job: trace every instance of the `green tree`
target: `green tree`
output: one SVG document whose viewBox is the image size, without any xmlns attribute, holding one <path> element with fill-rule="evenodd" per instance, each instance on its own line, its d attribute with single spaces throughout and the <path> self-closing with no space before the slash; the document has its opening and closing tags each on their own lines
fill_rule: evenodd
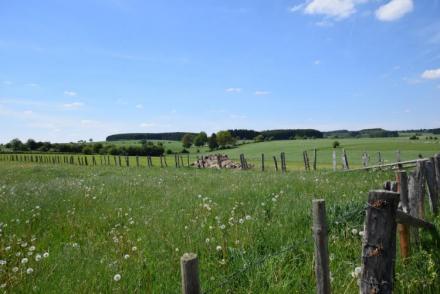
<svg viewBox="0 0 440 294">
<path fill-rule="evenodd" d="M 195 135 L 194 141 L 194 145 L 198 147 L 203 146 L 208 142 L 208 138 L 206 133 L 204 132 L 200 132 L 196 137 Z"/>
<path fill-rule="evenodd" d="M 38 145 L 36 141 L 32 139 L 28 139 L 26 143 L 27 146 L 29 150 L 36 150 L 38 147 Z"/>
<path fill-rule="evenodd" d="M 210 136 L 212 137 L 209 137 L 208 141 L 208 145 L 210 150 L 214 150 L 218 148 L 217 137 L 215 133 L 214 133 Z"/>
<path fill-rule="evenodd" d="M 190 148 L 192 144 L 193 140 L 193 136 L 190 134 L 185 134 L 182 138 L 182 144 L 184 148 Z"/>
<path fill-rule="evenodd" d="M 25 147 L 23 143 L 17 138 L 14 139 L 9 142 L 9 144 L 13 150 L 14 151 L 21 151 L 25 149 Z"/>
<path fill-rule="evenodd" d="M 224 147 L 228 145 L 233 145 L 235 141 L 235 140 L 229 131 L 219 131 L 217 134 L 217 142 L 220 146 Z"/>
</svg>

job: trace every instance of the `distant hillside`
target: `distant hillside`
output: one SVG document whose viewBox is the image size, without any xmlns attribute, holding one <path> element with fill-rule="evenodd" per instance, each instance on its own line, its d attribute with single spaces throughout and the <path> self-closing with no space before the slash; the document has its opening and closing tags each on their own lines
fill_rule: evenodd
<svg viewBox="0 0 440 294">
<path fill-rule="evenodd" d="M 374 128 L 372 129 L 365 129 L 357 131 L 339 130 L 334 131 L 324 132 L 324 136 L 327 138 L 355 138 L 357 137 L 368 138 L 393 137 L 397 137 L 399 136 L 398 131 L 390 131 L 379 128 Z"/>
<path fill-rule="evenodd" d="M 243 129 L 236 129 L 232 130 L 227 130 L 235 137 L 237 137 L 243 140 L 252 140 L 256 137 L 260 135 L 266 138 L 270 138 L 272 140 L 287 140 L 300 137 L 301 138 L 323 138 L 323 133 L 317 130 L 311 129 L 287 129 L 269 130 L 259 131 Z"/>
<path fill-rule="evenodd" d="M 169 132 L 167 133 L 127 133 L 117 134 L 111 135 L 106 138 L 106 141 L 111 141 L 132 140 L 161 140 L 180 141 L 185 134 L 188 134 L 185 132 Z M 197 135 L 194 133 L 189 133 L 195 135 Z"/>
</svg>

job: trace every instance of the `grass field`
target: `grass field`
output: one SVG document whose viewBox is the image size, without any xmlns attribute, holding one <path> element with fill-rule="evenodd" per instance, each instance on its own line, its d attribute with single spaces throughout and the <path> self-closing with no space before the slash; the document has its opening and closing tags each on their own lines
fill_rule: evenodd
<svg viewBox="0 0 440 294">
<path fill-rule="evenodd" d="M 215 293 L 315 293 L 315 281 L 313 266 L 313 244 L 311 228 L 311 199 L 323 196 L 326 200 L 330 233 L 329 238 L 330 263 L 333 293 L 358 293 L 356 281 L 350 274 L 360 264 L 361 238 L 356 231 L 362 231 L 363 213 L 368 190 L 379 188 L 384 180 L 394 178 L 391 172 L 317 173 L 293 172 L 282 174 L 225 170 L 116 168 L 109 166 L 79 166 L 0 162 L 0 261 L 0 290 L 19 293 L 98 293 L 178 293 L 180 285 L 179 257 L 185 252 L 196 252 L 199 256 L 203 292 Z M 432 246 L 429 235 L 422 234 L 422 244 L 404 264 L 399 258 L 396 267 L 396 293 L 439 293 L 440 258 L 438 249 Z M 228 276 L 244 268 L 248 269 L 222 283 Z M 427 217 L 440 226 L 440 217 L 434 218 L 428 213 Z M 258 154 L 261 144 L 254 145 L 253 154 Z M 118 282 L 113 279 L 118 274 L 122 277 Z M 397 144 L 389 148 L 391 154 Z"/>
<path fill-rule="evenodd" d="M 310 161 L 312 162 L 313 158 L 313 149 L 317 148 L 317 169 L 332 169 L 332 156 L 333 150 L 332 143 L 336 140 L 340 143 L 340 147 L 336 149 L 337 155 L 337 165 L 340 170 L 342 167 L 342 147 L 347 151 L 349 163 L 351 168 L 361 167 L 362 163 L 362 153 L 368 152 L 370 159 L 369 164 L 373 165 L 378 163 L 378 152 L 381 152 L 381 158 L 387 163 L 396 161 L 396 152 L 400 149 L 401 160 L 408 160 L 415 159 L 420 155 L 428 157 L 440 151 L 440 141 L 436 140 L 409 140 L 408 137 L 398 137 L 396 138 L 326 139 L 272 141 L 257 143 L 252 143 L 244 144 L 232 149 L 228 149 L 209 152 L 206 147 L 200 149 L 200 153 L 197 153 L 197 148 L 193 147 L 190 148 L 190 161 L 194 162 L 197 156 L 220 153 L 229 155 L 234 160 L 239 160 L 239 156 L 242 152 L 248 161 L 253 164 L 258 170 L 261 165 L 261 154 L 265 153 L 265 165 L 270 169 L 274 169 L 273 156 L 277 156 L 279 161 L 280 152 L 285 152 L 287 164 L 287 168 L 291 170 L 299 170 L 304 169 L 303 156 L 302 154 L 304 150 L 308 151 Z M 166 149 L 170 148 L 174 151 L 179 152 L 182 148 L 181 143 L 176 141 L 162 141 Z M 130 145 L 131 144 L 140 144 L 136 141 L 119 141 L 118 144 Z M 172 165 L 174 161 L 173 155 L 170 155 L 168 160 Z M 159 165 L 159 159 L 152 159 L 156 165 Z M 130 162 L 132 166 L 136 163 L 133 157 Z"/>
</svg>

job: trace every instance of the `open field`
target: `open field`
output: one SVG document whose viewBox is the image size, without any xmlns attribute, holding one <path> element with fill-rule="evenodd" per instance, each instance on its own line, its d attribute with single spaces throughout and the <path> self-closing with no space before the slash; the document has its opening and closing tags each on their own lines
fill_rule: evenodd
<svg viewBox="0 0 440 294">
<path fill-rule="evenodd" d="M 317 148 L 317 165 L 318 169 L 328 169 L 332 168 L 332 155 L 333 149 L 332 144 L 336 139 L 341 145 L 336 149 L 338 169 L 342 169 L 342 165 L 341 156 L 343 147 L 348 155 L 348 160 L 351 168 L 361 167 L 362 163 L 361 159 L 364 152 L 368 152 L 370 158 L 369 165 L 377 164 L 378 160 L 378 152 L 381 152 L 381 156 L 385 163 L 396 162 L 396 152 L 400 149 L 401 161 L 416 159 L 419 155 L 426 156 L 431 156 L 440 151 L 440 141 L 436 140 L 409 140 L 408 137 L 398 137 L 396 138 L 327 139 L 299 140 L 267 141 L 267 142 L 244 144 L 232 149 L 228 149 L 209 152 L 206 147 L 200 149 L 200 153 L 197 153 L 197 148 L 193 147 L 190 148 L 190 162 L 194 162 L 197 156 L 204 154 L 219 153 L 229 155 L 230 158 L 239 161 L 239 156 L 242 152 L 248 161 L 254 164 L 258 170 L 261 165 L 261 154 L 265 153 L 265 165 L 270 169 L 274 169 L 273 156 L 277 156 L 279 161 L 280 152 L 285 152 L 287 164 L 287 168 L 291 170 L 299 170 L 304 169 L 303 157 L 302 152 L 307 149 L 311 163 L 313 159 L 313 149 Z M 181 143 L 176 141 L 162 141 L 166 149 L 170 148 L 174 151 L 178 152 L 182 150 Z M 127 146 L 131 144 L 139 144 L 139 141 L 119 141 L 118 144 L 123 144 Z M 168 155 L 168 160 L 172 165 L 174 161 L 173 155 Z M 158 158 L 153 158 L 153 162 L 156 166 L 160 164 Z M 135 165 L 135 159 L 131 158 L 130 164 Z"/>
<path fill-rule="evenodd" d="M 362 230 L 363 214 L 367 191 L 381 187 L 382 181 L 394 178 L 391 172 L 317 173 L 293 172 L 281 174 L 246 171 L 182 169 L 148 169 L 36 164 L 0 162 L 0 257 L 7 262 L 0 266 L 0 285 L 9 292 L 30 293 L 90 292 L 143 293 L 178 293 L 180 285 L 179 257 L 185 252 L 195 252 L 199 255 L 202 289 L 211 293 L 292 293 L 312 293 L 316 290 L 313 266 L 313 245 L 311 229 L 311 200 L 315 197 L 326 198 L 330 233 L 329 237 L 330 265 L 334 293 L 358 293 L 356 282 L 350 274 L 360 263 L 361 236 L 352 233 L 352 229 Z M 431 245 L 429 234 L 422 234 L 422 244 L 404 265 L 398 257 L 396 271 L 396 293 L 418 293 L 423 288 L 425 293 L 439 293 L 440 252 Z M 245 267 L 249 268 L 221 285 L 225 278 Z M 48 257 L 37 261 L 37 254 L 49 253 Z M 440 219 L 427 215 L 438 227 Z M 121 274 L 121 280 L 116 283 L 113 279 L 116 274 Z M 26 274 L 27 268 L 32 268 L 34 273 Z M 24 257 L 29 258 L 26 264 L 21 263 Z"/>
</svg>

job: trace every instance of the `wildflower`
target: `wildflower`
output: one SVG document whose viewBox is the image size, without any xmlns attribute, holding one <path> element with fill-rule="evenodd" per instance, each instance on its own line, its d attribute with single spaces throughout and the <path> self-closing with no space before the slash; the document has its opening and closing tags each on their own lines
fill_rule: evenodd
<svg viewBox="0 0 440 294">
<path fill-rule="evenodd" d="M 116 274 L 115 276 L 114 274 L 113 280 L 117 282 L 120 281 L 121 277 L 121 275 L 120 274 Z"/>
<path fill-rule="evenodd" d="M 208 243 L 210 242 L 210 239 L 208 238 L 206 238 L 205 242 Z"/>
<path fill-rule="evenodd" d="M 225 229 L 225 225 L 221 224 L 223 225 L 220 225 L 220 229 L 223 230 Z"/>
<path fill-rule="evenodd" d="M 132 249 L 132 251 L 137 251 L 137 247 L 135 246 L 133 246 Z"/>
<path fill-rule="evenodd" d="M 263 203 L 262 201 L 261 206 L 265 206 L 266 205 L 264 201 Z"/>
<path fill-rule="evenodd" d="M 37 261 L 37 262 L 41 260 L 42 258 L 43 257 L 39 254 L 38 253 L 35 257 L 35 261 Z"/>
<path fill-rule="evenodd" d="M 7 246 L 5 249 L 5 251 L 9 251 L 11 248 L 11 246 Z"/>
<path fill-rule="evenodd" d="M 32 274 L 33 273 L 33 269 L 32 268 L 28 268 L 26 271 L 27 274 Z"/>
<path fill-rule="evenodd" d="M 179 248 L 175 248 L 175 251 L 178 252 L 179 252 Z"/>
<path fill-rule="evenodd" d="M 353 235 L 357 235 L 358 234 L 358 230 L 356 229 L 352 229 L 351 231 Z"/>
<path fill-rule="evenodd" d="M 131 256 L 129 254 L 125 254 L 124 257 L 124 259 L 127 259 Z"/>
<path fill-rule="evenodd" d="M 363 237 L 365 233 L 364 231 L 359 231 L 359 236 L 362 236 Z"/>
<path fill-rule="evenodd" d="M 251 216 L 250 215 L 246 215 L 245 219 L 247 220 L 251 220 Z"/>
<path fill-rule="evenodd" d="M 6 265 L 7 262 L 4 260 L 0 260 L 0 267 L 2 265 Z"/>
<path fill-rule="evenodd" d="M 240 218 L 239 221 L 240 224 L 243 224 L 244 223 L 244 219 Z"/>
<path fill-rule="evenodd" d="M 221 251 L 222 249 L 222 248 L 219 244 L 216 248 L 217 251 Z"/>
<path fill-rule="evenodd" d="M 43 255 L 44 259 L 45 258 L 49 257 L 49 253 L 47 252 L 46 251 Z"/>
<path fill-rule="evenodd" d="M 14 273 L 17 272 L 18 272 L 19 268 L 17 267 L 13 267 L 12 270 Z"/>
<path fill-rule="evenodd" d="M 7 284 L 5 283 L 4 283 L 0 285 L 0 288 L 5 288 Z"/>
<path fill-rule="evenodd" d="M 25 248 L 26 246 L 27 248 L 27 242 L 23 242 L 25 243 L 21 243 L 21 247 Z"/>
<path fill-rule="evenodd" d="M 356 267 L 352 273 L 351 271 L 351 276 L 354 278 L 356 278 L 360 276 L 361 272 L 361 267 Z"/>
<path fill-rule="evenodd" d="M 22 264 L 26 264 L 28 262 L 28 258 L 23 258 L 21 261 Z"/>
</svg>

